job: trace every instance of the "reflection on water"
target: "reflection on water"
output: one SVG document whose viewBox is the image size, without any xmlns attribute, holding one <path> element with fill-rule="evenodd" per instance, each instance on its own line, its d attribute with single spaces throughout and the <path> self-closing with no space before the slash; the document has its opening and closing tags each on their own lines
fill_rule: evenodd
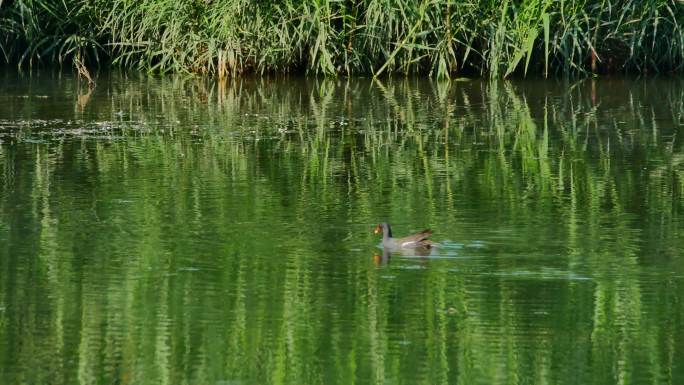
<svg viewBox="0 0 684 385">
<path fill-rule="evenodd" d="M 70 77 L 41 73 L 28 78 L 6 73 L 0 88 L 0 384 L 147 383 L 246 384 L 420 383 L 433 384 L 627 384 L 684 383 L 684 264 L 682 250 L 684 82 L 676 79 L 639 81 L 621 79 L 519 83 L 334 80 L 240 80 L 224 82 L 103 76 L 91 94 Z M 380 221 L 390 221 L 399 234 L 430 227 L 441 247 L 425 256 L 385 255 L 371 229 Z"/>
</svg>

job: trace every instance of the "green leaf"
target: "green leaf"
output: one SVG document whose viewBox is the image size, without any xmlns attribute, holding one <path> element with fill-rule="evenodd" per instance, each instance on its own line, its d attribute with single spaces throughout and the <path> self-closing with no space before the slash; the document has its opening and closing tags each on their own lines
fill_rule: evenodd
<svg viewBox="0 0 684 385">
<path fill-rule="evenodd" d="M 545 57 L 544 65 L 545 65 L 544 77 L 548 77 L 548 70 L 549 40 L 549 36 L 550 22 L 548 13 L 544 13 L 542 16 L 543 25 L 544 33 Z"/>
</svg>

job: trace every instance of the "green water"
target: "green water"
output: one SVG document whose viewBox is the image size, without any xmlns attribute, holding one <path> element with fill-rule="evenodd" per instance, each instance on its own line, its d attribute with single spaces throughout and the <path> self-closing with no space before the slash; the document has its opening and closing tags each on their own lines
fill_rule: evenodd
<svg viewBox="0 0 684 385">
<path fill-rule="evenodd" d="M 683 384 L 684 376 L 684 81 L 677 79 L 434 83 L 417 80 L 248 79 L 229 81 L 102 75 L 91 93 L 69 75 L 40 73 L 30 76 L 7 72 L 0 76 L 0 384 Z M 430 227 L 441 246 L 429 256 L 385 255 L 372 229 L 379 221 L 390 221 L 397 236 Z"/>
</svg>

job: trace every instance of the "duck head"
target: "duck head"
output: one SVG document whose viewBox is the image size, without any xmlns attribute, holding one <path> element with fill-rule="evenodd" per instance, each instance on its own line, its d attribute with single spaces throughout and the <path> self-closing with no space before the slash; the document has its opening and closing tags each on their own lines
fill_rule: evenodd
<svg viewBox="0 0 684 385">
<path fill-rule="evenodd" d="M 392 236 L 391 231 L 391 229 L 388 223 L 381 223 L 376 226 L 374 230 L 374 234 L 384 233 L 383 234 L 384 237 L 390 237 Z"/>
</svg>

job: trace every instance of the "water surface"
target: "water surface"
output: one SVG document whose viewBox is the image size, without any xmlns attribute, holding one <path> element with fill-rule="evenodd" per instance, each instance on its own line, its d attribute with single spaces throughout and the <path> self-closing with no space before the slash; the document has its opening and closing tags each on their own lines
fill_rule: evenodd
<svg viewBox="0 0 684 385">
<path fill-rule="evenodd" d="M 439 83 L 410 79 L 389 81 L 308 79 L 212 80 L 103 75 L 92 92 L 69 75 L 48 73 L 21 75 L 7 71 L 0 79 L 0 383 L 7 384 L 607 384 L 684 384 L 684 197 L 684 81 L 677 79 L 495 82 L 469 81 Z M 398 235 L 431 227 L 441 247 L 428 256 L 385 255 L 371 231 L 379 221 L 389 221 Z"/>
</svg>

